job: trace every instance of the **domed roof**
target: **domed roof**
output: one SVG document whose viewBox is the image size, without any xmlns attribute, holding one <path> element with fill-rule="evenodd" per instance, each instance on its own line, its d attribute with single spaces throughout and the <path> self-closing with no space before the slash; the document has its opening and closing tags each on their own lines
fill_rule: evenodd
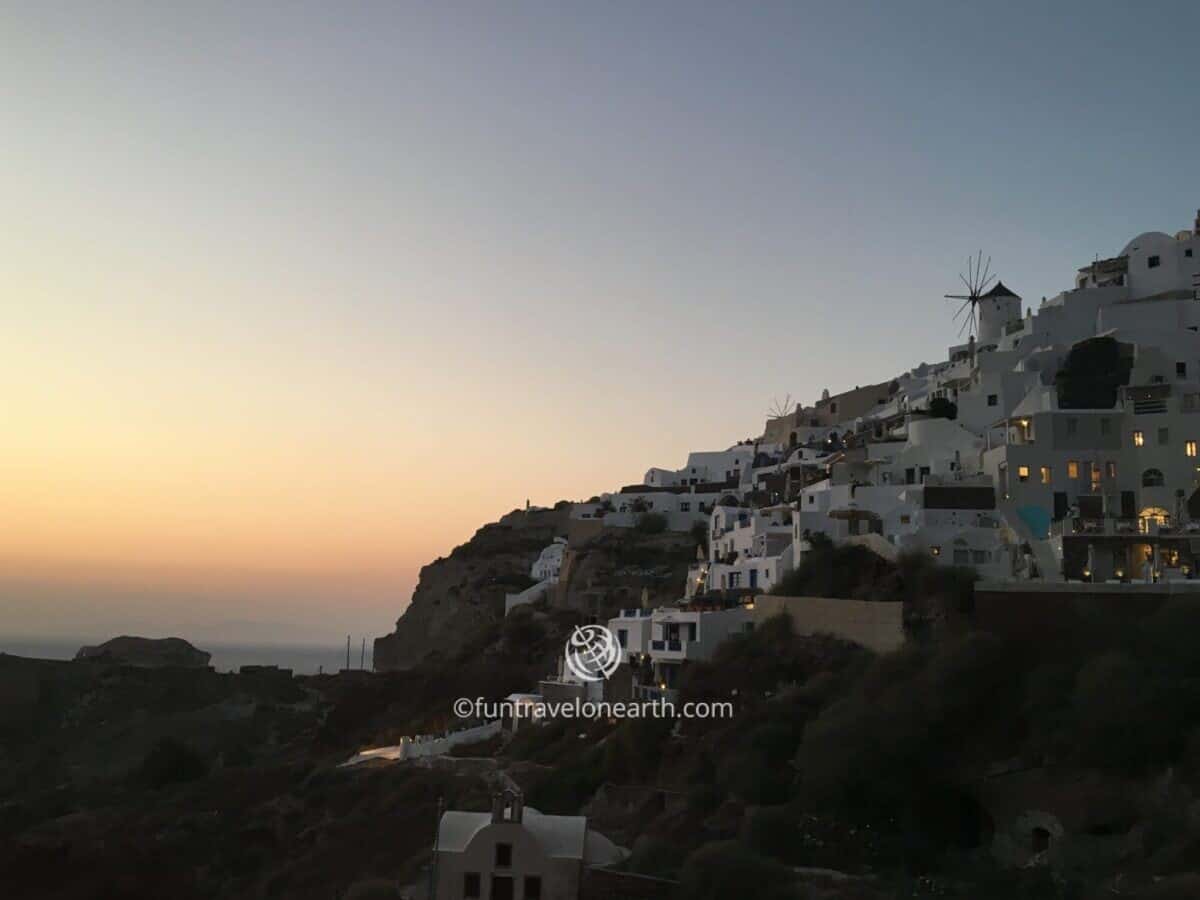
<svg viewBox="0 0 1200 900">
<path fill-rule="evenodd" d="M 1169 235 L 1160 231 L 1144 232 L 1129 242 L 1121 251 L 1120 256 L 1128 256 L 1132 250 L 1164 243 L 1171 243 L 1174 239 Z"/>
</svg>

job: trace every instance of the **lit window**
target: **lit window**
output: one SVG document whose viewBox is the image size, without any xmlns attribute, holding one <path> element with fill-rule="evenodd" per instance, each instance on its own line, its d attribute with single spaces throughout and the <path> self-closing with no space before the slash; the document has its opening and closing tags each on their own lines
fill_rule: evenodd
<svg viewBox="0 0 1200 900">
<path fill-rule="evenodd" d="M 1074 460 L 1070 460 L 1067 464 L 1068 476 L 1071 479 L 1077 479 L 1079 476 L 1079 471 L 1078 462 Z"/>
<path fill-rule="evenodd" d="M 1116 464 L 1114 461 L 1107 461 L 1107 477 L 1110 479 L 1116 479 L 1117 475 Z"/>
<path fill-rule="evenodd" d="M 1197 442 L 1193 440 L 1188 440 L 1185 445 L 1185 451 L 1187 456 L 1193 458 L 1197 456 Z"/>
<path fill-rule="evenodd" d="M 1030 470 L 1028 466 L 1023 465 L 1018 467 L 1018 479 L 1022 482 L 1028 482 L 1030 475 Z"/>
<path fill-rule="evenodd" d="M 1140 447 L 1144 446 L 1144 433 L 1138 429 L 1133 432 L 1133 443 L 1135 447 Z"/>
<path fill-rule="evenodd" d="M 1047 466 L 1040 466 L 1040 480 L 1042 484 L 1051 484 L 1051 468 Z"/>
</svg>

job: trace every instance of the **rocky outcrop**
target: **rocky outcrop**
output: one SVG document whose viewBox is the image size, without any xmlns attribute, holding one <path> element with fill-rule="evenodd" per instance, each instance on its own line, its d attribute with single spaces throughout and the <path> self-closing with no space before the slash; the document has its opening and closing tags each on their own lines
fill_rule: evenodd
<svg viewBox="0 0 1200 900">
<path fill-rule="evenodd" d="M 628 528 L 608 528 L 599 534 L 568 548 L 554 596 L 554 605 L 600 618 L 610 616 L 620 609 L 640 606 L 644 599 L 651 607 L 675 602 L 683 596 L 688 567 L 696 558 L 696 539 L 689 534 L 670 532 L 647 534 Z"/>
<path fill-rule="evenodd" d="M 158 639 L 130 636 L 119 636 L 96 646 L 84 646 L 76 654 L 75 659 L 96 662 L 110 662 L 114 664 L 153 668 L 170 667 L 203 668 L 209 665 L 211 654 L 198 649 L 183 639 L 174 637 Z"/>
<path fill-rule="evenodd" d="M 374 641 L 374 664 L 377 672 L 410 668 L 433 654 L 450 660 L 481 641 L 504 617 L 504 595 L 521 591 L 533 583 L 529 572 L 540 551 L 557 537 L 566 534 L 571 504 L 564 502 L 551 509 L 517 510 L 478 530 L 471 540 L 422 568 L 411 602 L 397 622 L 395 631 Z"/>
</svg>

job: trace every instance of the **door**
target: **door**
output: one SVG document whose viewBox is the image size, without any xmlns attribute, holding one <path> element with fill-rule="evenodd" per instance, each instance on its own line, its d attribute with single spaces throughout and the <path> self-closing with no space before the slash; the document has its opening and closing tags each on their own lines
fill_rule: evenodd
<svg viewBox="0 0 1200 900">
<path fill-rule="evenodd" d="M 749 586 L 752 590 L 758 587 L 758 569 L 749 569 Z"/>
<path fill-rule="evenodd" d="M 1120 497 L 1121 510 L 1120 514 L 1122 519 L 1132 519 L 1136 518 L 1136 505 L 1134 491 L 1122 491 Z"/>
<path fill-rule="evenodd" d="M 1057 521 L 1066 517 L 1069 510 L 1069 505 L 1066 492 L 1056 491 L 1053 496 L 1054 510 L 1053 518 Z"/>
<path fill-rule="evenodd" d="M 492 875 L 491 890 L 490 897 L 494 900 L 514 900 L 513 878 L 509 876 Z"/>
</svg>

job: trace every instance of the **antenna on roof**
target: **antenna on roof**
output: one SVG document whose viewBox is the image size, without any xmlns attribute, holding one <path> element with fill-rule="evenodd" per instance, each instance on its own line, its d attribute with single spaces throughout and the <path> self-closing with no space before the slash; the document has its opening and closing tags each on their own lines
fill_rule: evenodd
<svg viewBox="0 0 1200 900">
<path fill-rule="evenodd" d="M 978 316 L 977 307 L 982 296 L 996 276 L 990 273 L 991 256 L 984 263 L 981 249 L 974 260 L 968 256 L 968 270 L 967 275 L 959 274 L 960 279 L 968 291 L 967 295 L 944 295 L 945 299 L 964 301 L 953 318 L 956 322 L 961 316 L 963 320 L 958 333 L 960 337 L 966 331 L 971 337 L 977 333 Z"/>
</svg>

